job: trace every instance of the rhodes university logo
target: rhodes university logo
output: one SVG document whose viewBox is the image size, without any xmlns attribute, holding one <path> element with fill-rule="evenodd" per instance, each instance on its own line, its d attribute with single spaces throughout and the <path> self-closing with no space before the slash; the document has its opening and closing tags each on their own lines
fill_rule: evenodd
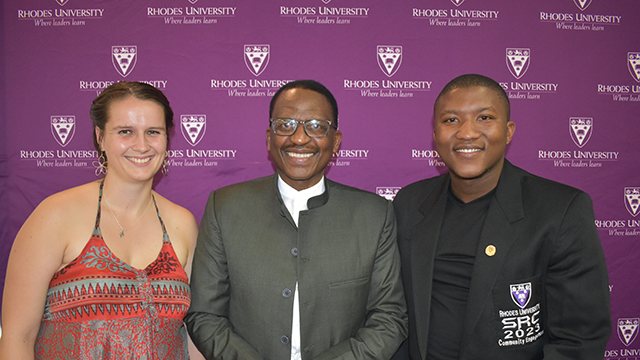
<svg viewBox="0 0 640 360">
<path fill-rule="evenodd" d="M 456 6 L 458 6 L 462 4 L 465 0 L 451 0 L 452 3 Z"/>
<path fill-rule="evenodd" d="M 583 11 L 591 4 L 592 0 L 574 0 L 575 5 L 582 11 Z"/>
<path fill-rule="evenodd" d="M 73 137 L 75 133 L 75 116 L 50 116 L 51 131 L 53 136 L 56 141 L 63 147 L 67 145 Z"/>
<path fill-rule="evenodd" d="M 528 69 L 530 62 L 530 48 L 506 48 L 506 60 L 507 66 L 512 75 L 517 79 L 519 79 L 525 74 Z"/>
<path fill-rule="evenodd" d="M 627 63 L 629 71 L 632 76 L 636 82 L 640 82 L 640 52 L 628 52 L 627 57 L 628 61 Z"/>
<path fill-rule="evenodd" d="M 624 196 L 625 206 L 630 214 L 635 217 L 638 215 L 640 206 L 640 187 L 624 187 Z"/>
<path fill-rule="evenodd" d="M 60 6 L 64 6 L 68 1 L 69 0 L 56 0 L 56 1 Z"/>
<path fill-rule="evenodd" d="M 379 196 L 383 197 L 388 200 L 392 201 L 401 187 L 376 187 L 376 192 Z"/>
<path fill-rule="evenodd" d="M 402 60 L 402 46 L 391 46 L 377 45 L 377 61 L 380 68 L 385 75 L 389 77 L 393 76 L 398 70 L 401 64 Z"/>
<path fill-rule="evenodd" d="M 183 136 L 188 143 L 192 146 L 196 145 L 203 139 L 206 129 L 206 115 L 199 114 L 201 115 L 181 115 L 180 118 L 181 125 L 181 129 Z"/>
<path fill-rule="evenodd" d="M 569 120 L 570 134 L 573 141 L 580 149 L 589 141 L 592 133 L 593 120 L 592 118 L 574 117 L 570 117 Z"/>
<path fill-rule="evenodd" d="M 636 339 L 638 326 L 640 322 L 640 318 L 618 318 L 618 325 L 617 330 L 618 336 L 621 341 L 625 346 L 628 346 Z"/>
<path fill-rule="evenodd" d="M 129 45 L 125 46 L 112 46 L 112 62 L 116 70 L 121 76 L 126 77 L 129 75 L 135 66 L 137 59 L 137 46 Z"/>
<path fill-rule="evenodd" d="M 259 45 L 244 45 L 244 53 L 245 55 L 244 60 L 247 67 L 255 76 L 259 76 L 266 68 L 269 62 L 270 56 L 270 45 L 264 44 Z"/>
<path fill-rule="evenodd" d="M 518 284 L 511 284 L 510 289 L 511 297 L 515 304 L 524 309 L 527 305 L 531 297 L 531 282 L 526 283 Z"/>
</svg>

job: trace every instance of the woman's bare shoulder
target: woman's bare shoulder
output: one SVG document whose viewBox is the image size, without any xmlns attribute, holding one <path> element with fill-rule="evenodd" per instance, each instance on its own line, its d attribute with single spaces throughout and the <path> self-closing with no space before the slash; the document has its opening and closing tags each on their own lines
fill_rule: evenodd
<svg viewBox="0 0 640 360">
<path fill-rule="evenodd" d="M 50 231 L 59 228 L 68 228 L 73 224 L 83 223 L 82 220 L 94 217 L 97 210 L 97 199 L 99 186 L 99 182 L 91 182 L 56 193 L 43 200 L 35 209 L 25 224 L 25 226 L 36 226 L 45 231 Z"/>
<path fill-rule="evenodd" d="M 187 209 L 167 199 L 158 193 L 154 192 L 161 216 L 168 230 L 166 231 L 178 233 L 182 237 L 188 239 L 194 239 L 197 237 L 198 225 L 194 215 Z"/>
</svg>

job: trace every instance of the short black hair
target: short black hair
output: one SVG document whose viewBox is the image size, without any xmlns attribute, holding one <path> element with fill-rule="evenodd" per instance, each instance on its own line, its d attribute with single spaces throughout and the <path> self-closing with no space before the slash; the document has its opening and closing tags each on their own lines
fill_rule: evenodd
<svg viewBox="0 0 640 360">
<path fill-rule="evenodd" d="M 503 87 L 496 81 L 486 76 L 477 74 L 464 74 L 455 78 L 445 85 L 434 103 L 434 114 L 435 112 L 435 107 L 441 97 L 453 90 L 460 88 L 481 87 L 485 87 L 493 90 L 498 93 L 499 97 L 503 98 L 506 105 L 507 115 L 507 121 L 510 121 L 510 101 Z"/>
<path fill-rule="evenodd" d="M 318 82 L 314 80 L 296 80 L 288 83 L 284 85 L 275 93 L 270 102 L 269 117 L 271 120 L 276 100 L 282 92 L 292 89 L 300 88 L 314 91 L 324 96 L 328 101 L 331 106 L 333 114 L 333 118 L 332 121 L 336 129 L 338 128 L 338 112 L 337 101 L 333 95 L 325 86 Z"/>
</svg>

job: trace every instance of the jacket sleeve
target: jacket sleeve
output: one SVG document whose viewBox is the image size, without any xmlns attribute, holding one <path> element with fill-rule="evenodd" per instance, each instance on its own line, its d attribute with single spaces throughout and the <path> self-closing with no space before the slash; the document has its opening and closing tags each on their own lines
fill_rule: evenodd
<svg viewBox="0 0 640 360">
<path fill-rule="evenodd" d="M 580 192 L 572 201 L 567 208 L 557 235 L 557 241 L 545 277 L 546 298 L 548 311 L 546 328 L 550 341 L 544 346 L 544 359 L 566 359 L 599 360 L 603 358 L 607 342 L 611 333 L 610 305 L 607 269 L 602 247 L 595 225 L 592 201 L 586 193 Z"/>
<path fill-rule="evenodd" d="M 396 223 L 392 203 L 388 202 L 385 224 L 379 238 L 377 254 L 371 277 L 371 285 L 367 302 L 367 318 L 361 328 L 357 330 L 353 336 L 320 353 L 314 360 L 343 360 L 376 359 L 385 360 L 390 359 L 407 335 L 408 321 L 406 306 L 400 275 L 400 260 L 396 240 Z"/>
<path fill-rule="evenodd" d="M 212 192 L 208 200 L 201 224 L 194 256 L 191 281 L 191 289 L 192 293 L 191 306 L 185 320 L 191 339 L 207 360 L 220 359 L 241 359 L 245 360 L 262 359 L 258 352 L 240 336 L 233 331 L 233 327 L 229 320 L 229 277 L 223 239 L 215 214 L 215 192 Z"/>
</svg>

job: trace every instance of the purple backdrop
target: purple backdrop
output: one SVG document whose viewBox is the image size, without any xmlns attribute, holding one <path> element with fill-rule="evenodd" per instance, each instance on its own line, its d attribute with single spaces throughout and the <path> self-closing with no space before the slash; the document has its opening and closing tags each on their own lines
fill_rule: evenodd
<svg viewBox="0 0 640 360">
<path fill-rule="evenodd" d="M 507 156 L 513 163 L 533 173 L 578 187 L 593 196 L 597 224 L 609 267 L 614 332 L 605 355 L 606 359 L 637 359 L 640 355 L 640 340 L 636 340 L 640 311 L 637 258 L 640 254 L 640 179 L 638 135 L 640 115 L 640 1 L 634 0 L 551 0 L 529 1 L 497 0 L 296 0 L 260 1 L 206 0 L 104 1 L 95 0 L 27 0 L 0 2 L 2 17 L 2 87 L 0 98 L 0 275 L 3 279 L 11 244 L 21 225 L 38 203 L 53 193 L 95 179 L 92 163 L 96 157 L 91 138 L 92 126 L 88 114 L 90 102 L 105 87 L 116 81 L 135 80 L 152 83 L 166 93 L 175 112 L 176 129 L 171 136 L 169 174 L 157 182 L 156 190 L 201 218 L 208 193 L 218 187 L 273 173 L 265 142 L 270 96 L 287 80 L 314 78 L 330 88 L 338 100 L 343 143 L 327 174 L 332 179 L 391 198 L 402 185 L 447 171 L 435 152 L 432 137 L 432 103 L 443 85 L 458 74 L 476 72 L 498 79 L 511 98 L 512 119 L 518 126 Z"/>
</svg>

